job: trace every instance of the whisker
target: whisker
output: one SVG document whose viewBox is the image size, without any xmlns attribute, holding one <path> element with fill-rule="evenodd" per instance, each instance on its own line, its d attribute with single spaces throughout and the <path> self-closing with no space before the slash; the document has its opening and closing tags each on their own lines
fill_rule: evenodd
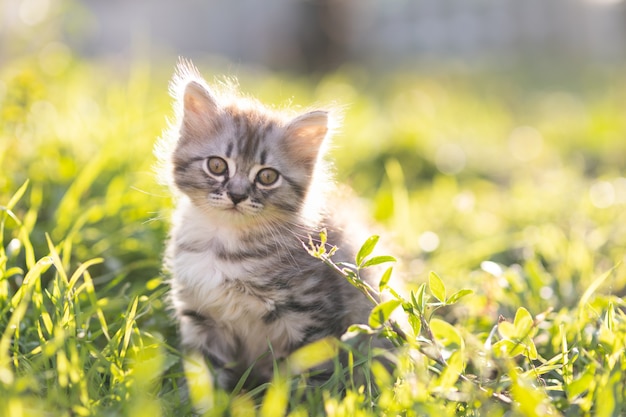
<svg viewBox="0 0 626 417">
<path fill-rule="evenodd" d="M 158 221 L 166 221 L 168 220 L 167 217 L 162 216 L 158 216 L 156 217 L 152 217 L 142 222 L 144 225 L 152 223 Z"/>
<path fill-rule="evenodd" d="M 147 195 L 162 198 L 167 198 L 167 199 L 171 198 L 171 195 L 166 195 L 156 194 L 156 193 L 144 190 L 141 189 L 135 186 L 130 186 L 131 189 Z"/>
</svg>

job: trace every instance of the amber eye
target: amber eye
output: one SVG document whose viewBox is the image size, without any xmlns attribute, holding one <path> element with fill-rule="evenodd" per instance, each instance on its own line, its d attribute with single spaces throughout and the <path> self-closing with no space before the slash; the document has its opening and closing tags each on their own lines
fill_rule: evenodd
<svg viewBox="0 0 626 417">
<path fill-rule="evenodd" d="M 279 173 L 275 170 L 271 168 L 264 168 L 258 172 L 256 179 L 260 184 L 265 186 L 269 186 L 273 184 L 277 181 L 279 177 Z"/>
<path fill-rule="evenodd" d="M 228 168 L 227 164 L 225 160 L 219 157 L 211 157 L 206 160 L 205 165 L 205 170 L 209 173 L 216 175 L 222 175 L 226 172 Z"/>
</svg>

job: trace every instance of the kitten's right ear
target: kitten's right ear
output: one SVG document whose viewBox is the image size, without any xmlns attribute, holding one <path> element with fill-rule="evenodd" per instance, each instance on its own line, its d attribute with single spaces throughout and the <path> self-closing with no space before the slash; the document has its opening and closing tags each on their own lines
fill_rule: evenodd
<svg viewBox="0 0 626 417">
<path fill-rule="evenodd" d="M 287 148 L 290 153 L 292 158 L 296 161 L 310 167 L 314 164 L 317 158 L 322 144 L 329 130 L 328 124 L 329 120 L 328 112 L 319 110 L 307 113 L 300 116 L 295 119 L 288 125 L 286 133 L 287 139 Z"/>
<path fill-rule="evenodd" d="M 215 99 L 205 86 L 196 81 L 190 81 L 185 88 L 183 98 L 183 130 L 187 133 L 206 133 L 216 128 L 218 124 L 218 107 Z"/>
</svg>

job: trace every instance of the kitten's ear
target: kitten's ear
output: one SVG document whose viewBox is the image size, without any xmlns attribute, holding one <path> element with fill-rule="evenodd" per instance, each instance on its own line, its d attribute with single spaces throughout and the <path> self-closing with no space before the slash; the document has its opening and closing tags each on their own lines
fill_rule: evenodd
<svg viewBox="0 0 626 417">
<path fill-rule="evenodd" d="M 185 88 L 183 98 L 183 128 L 189 132 L 204 133 L 215 129 L 218 123 L 218 107 L 215 99 L 205 86 L 196 81 L 190 81 Z"/>
<path fill-rule="evenodd" d="M 286 133 L 287 148 L 291 156 L 296 160 L 304 163 L 308 165 L 313 164 L 317 158 L 322 144 L 328 132 L 328 112 L 324 111 L 312 111 L 296 118 L 288 125 Z"/>
<path fill-rule="evenodd" d="M 215 112 L 217 108 L 216 102 L 209 91 L 197 81 L 192 81 L 187 84 L 184 93 L 184 109 L 185 113 L 191 113 L 198 116 L 210 114 Z"/>
</svg>

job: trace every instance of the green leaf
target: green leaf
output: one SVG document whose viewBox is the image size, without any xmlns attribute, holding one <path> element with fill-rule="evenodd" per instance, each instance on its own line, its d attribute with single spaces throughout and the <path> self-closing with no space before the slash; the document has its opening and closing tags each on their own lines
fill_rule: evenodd
<svg viewBox="0 0 626 417">
<path fill-rule="evenodd" d="M 270 384 L 264 397 L 261 406 L 259 415 L 262 417 L 267 417 L 284 416 L 287 410 L 289 398 L 289 380 L 284 376 L 276 375 Z"/>
<path fill-rule="evenodd" d="M 473 291 L 469 289 L 461 289 L 452 295 L 446 300 L 446 304 L 449 305 L 454 304 L 460 300 L 462 298 L 468 295 L 473 294 Z"/>
<path fill-rule="evenodd" d="M 100 263 L 104 262 L 104 258 L 95 258 L 85 262 L 80 265 L 69 280 L 68 288 L 73 288 L 78 280 L 84 273 L 87 269 L 94 265 L 100 264 Z"/>
<path fill-rule="evenodd" d="M 609 270 L 594 280 L 586 290 L 583 294 L 580 299 L 579 306 L 584 306 L 590 301 L 591 297 L 604 282 L 621 264 L 620 262 Z M 582 319 L 583 310 L 581 307 L 579 310 L 580 318 Z"/>
<path fill-rule="evenodd" d="M 501 336 L 506 339 L 513 340 L 513 339 L 517 339 L 517 334 L 515 326 L 511 323 L 507 321 L 503 321 L 498 324 L 498 331 Z"/>
<path fill-rule="evenodd" d="M 452 388 L 458 379 L 463 370 L 464 366 L 462 355 L 461 351 L 454 351 L 450 357 L 447 361 L 447 366 L 443 370 L 437 382 L 437 386 L 442 389 L 446 390 Z"/>
<path fill-rule="evenodd" d="M 215 401 L 215 391 L 212 377 L 203 357 L 200 353 L 192 352 L 183 358 L 183 364 L 184 374 L 186 378 L 188 391 L 191 402 L 195 410 L 199 413 L 203 413 L 214 407 Z"/>
<path fill-rule="evenodd" d="M 120 351 L 120 357 L 124 358 L 128 349 L 133 331 L 133 329 L 136 325 L 136 315 L 139 298 L 137 295 L 128 309 L 124 317 L 125 319 L 123 338 L 122 345 Z"/>
<path fill-rule="evenodd" d="M 616 329 L 615 312 L 614 307 L 612 302 L 609 302 L 605 316 L 604 322 L 606 326 L 609 330 L 613 331 Z"/>
<path fill-rule="evenodd" d="M 513 383 L 511 387 L 511 393 L 515 402 L 514 407 L 518 415 L 522 415 L 530 417 L 542 417 L 548 415 L 559 415 L 551 403 L 550 399 L 544 390 L 537 387 L 535 382 L 531 379 L 518 376 L 511 372 L 511 378 Z"/>
<path fill-rule="evenodd" d="M 4 208 L 7 210 L 12 210 L 13 208 L 17 203 L 23 196 L 27 189 L 29 184 L 29 180 L 27 179 L 23 184 L 14 194 L 9 201 L 6 207 Z"/>
<path fill-rule="evenodd" d="M 230 407 L 230 414 L 226 415 L 237 416 L 256 416 L 256 405 L 254 401 L 252 396 L 246 395 L 237 395 L 232 399 Z"/>
<path fill-rule="evenodd" d="M 420 314 L 423 315 L 425 310 L 425 305 L 426 295 L 425 290 L 426 286 L 425 282 L 418 287 L 418 289 L 416 293 L 411 292 L 412 301 L 415 307 Z"/>
<path fill-rule="evenodd" d="M 517 310 L 514 321 L 515 333 L 518 339 L 522 339 L 530 335 L 534 325 L 534 321 L 532 316 L 525 307 L 521 307 Z"/>
<path fill-rule="evenodd" d="M 429 275 L 429 287 L 430 291 L 435 298 L 444 304 L 446 301 L 446 291 L 444 283 L 441 279 L 436 273 L 431 271 Z"/>
<path fill-rule="evenodd" d="M 408 318 L 409 324 L 410 324 L 412 329 L 415 336 L 419 336 L 419 335 L 421 331 L 421 321 L 419 317 L 414 314 L 409 314 Z"/>
<path fill-rule="evenodd" d="M 359 267 L 364 268 L 365 268 L 377 265 L 388 262 L 395 262 L 396 260 L 397 259 L 392 256 L 384 255 L 386 256 L 376 256 L 366 261 Z"/>
<path fill-rule="evenodd" d="M 569 398 L 574 398 L 582 395 L 588 392 L 592 395 L 596 387 L 595 375 L 597 370 L 595 362 L 590 362 L 586 367 L 582 375 L 571 383 L 566 386 L 566 392 Z"/>
<path fill-rule="evenodd" d="M 288 358 L 289 370 L 294 374 L 299 374 L 307 370 L 331 360 L 337 356 L 338 348 L 336 338 L 328 337 L 316 341 L 300 348 L 293 352 Z"/>
<path fill-rule="evenodd" d="M 389 387 L 393 386 L 393 378 L 383 364 L 376 360 L 371 362 L 371 371 L 374 377 L 374 380 L 381 390 L 389 389 Z"/>
<path fill-rule="evenodd" d="M 531 360 L 537 360 L 538 358 L 538 353 L 536 347 L 534 343 L 530 337 L 528 337 L 523 340 L 523 344 L 525 345 L 526 349 L 524 353 L 527 358 Z"/>
<path fill-rule="evenodd" d="M 493 345 L 492 350 L 496 356 L 503 357 L 514 357 L 520 355 L 525 355 L 528 359 L 533 360 L 538 359 L 538 354 L 534 342 L 528 337 L 522 339 L 514 338 L 506 338 L 497 342 Z"/>
<path fill-rule="evenodd" d="M 464 345 L 464 342 L 458 330 L 451 324 L 443 320 L 434 317 L 429 324 L 432 334 L 439 343 L 448 350 L 453 351 L 463 349 Z"/>
<path fill-rule="evenodd" d="M 519 355 L 523 354 L 526 348 L 521 342 L 508 339 L 503 339 L 493 344 L 492 350 L 497 357 L 511 358 Z"/>
<path fill-rule="evenodd" d="M 362 324 L 356 324 L 349 326 L 348 331 L 349 332 L 353 332 L 361 334 L 366 334 L 370 335 L 376 333 L 372 328 L 366 325 Z"/>
<path fill-rule="evenodd" d="M 369 326 L 375 328 L 380 326 L 387 321 L 391 314 L 401 303 L 399 300 L 393 299 L 377 305 L 372 311 L 369 318 Z"/>
<path fill-rule="evenodd" d="M 327 242 L 327 231 L 324 227 L 320 232 L 319 234 L 320 238 L 320 248 L 325 248 L 325 246 Z"/>
<path fill-rule="evenodd" d="M 381 292 L 386 288 L 389 281 L 390 280 L 393 268 L 389 267 L 383 274 L 379 282 L 379 291 L 381 291 Z"/>
<path fill-rule="evenodd" d="M 379 235 L 374 235 L 369 237 L 361 247 L 358 252 L 356 256 L 356 264 L 360 266 L 363 262 L 365 258 L 371 254 L 375 247 L 379 239 Z"/>
</svg>

